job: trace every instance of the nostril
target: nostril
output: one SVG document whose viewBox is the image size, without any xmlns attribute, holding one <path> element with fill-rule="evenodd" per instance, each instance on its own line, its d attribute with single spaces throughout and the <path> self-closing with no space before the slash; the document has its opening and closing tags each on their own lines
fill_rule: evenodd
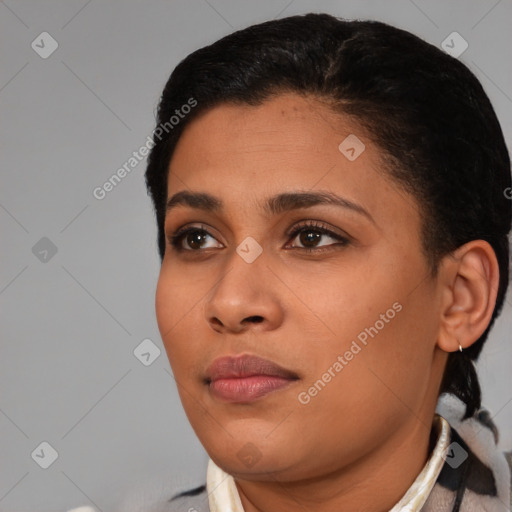
<svg viewBox="0 0 512 512">
<path fill-rule="evenodd" d="M 247 317 L 246 321 L 247 320 L 256 323 L 261 323 L 263 321 L 263 317 L 256 315 L 255 316 Z"/>
<path fill-rule="evenodd" d="M 219 326 L 223 326 L 222 322 L 217 318 L 215 316 L 214 319 L 213 317 L 211 321 L 214 325 L 215 324 Z"/>
</svg>

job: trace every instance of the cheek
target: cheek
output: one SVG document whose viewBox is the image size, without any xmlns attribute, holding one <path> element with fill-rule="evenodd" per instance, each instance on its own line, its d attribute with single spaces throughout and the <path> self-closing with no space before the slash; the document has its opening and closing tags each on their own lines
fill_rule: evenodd
<svg viewBox="0 0 512 512">
<path fill-rule="evenodd" d="M 163 344 L 175 378 L 183 385 L 197 378 L 208 361 L 210 356 L 209 351 L 210 346 L 205 346 L 207 324 L 204 313 L 204 297 L 211 284 L 200 279 L 191 279 L 188 274 L 178 267 L 164 264 L 161 270 L 155 293 L 155 309 L 157 322 Z M 187 397 L 183 395 L 182 400 L 186 401 Z M 181 396 L 181 386 L 178 390 Z"/>
<path fill-rule="evenodd" d="M 197 311 L 194 310 L 194 303 L 198 308 L 197 301 L 193 299 L 195 295 L 193 285 L 188 281 L 185 283 L 182 279 L 169 269 L 162 267 L 157 284 L 155 295 L 155 309 L 157 322 L 161 337 L 171 363 L 174 359 L 183 357 L 183 350 L 188 343 L 179 343 L 182 341 L 186 341 L 191 337 L 192 333 L 188 332 L 188 336 L 184 334 L 184 330 L 190 323 L 188 319 L 192 315 L 197 315 Z"/>
<path fill-rule="evenodd" d="M 360 321 L 350 323 L 352 330 L 356 335 L 339 336 L 337 340 L 325 344 L 322 349 L 308 355 L 312 362 L 311 371 L 299 391 L 302 395 L 299 410 L 301 420 L 309 432 L 321 431 L 332 438 L 351 439 L 352 446 L 344 448 L 357 452 L 364 449 L 367 443 L 378 443 L 410 418 L 419 415 L 429 385 L 431 358 L 426 342 L 421 347 L 422 337 L 421 326 L 416 326 L 406 302 L 402 309 L 379 330 L 380 322 L 376 325 L 377 333 L 369 328 L 375 326 L 375 320 L 368 320 L 359 327 Z M 361 332 L 367 334 L 367 338 L 356 336 Z M 376 311 L 385 313 L 386 309 L 377 307 Z M 328 448 L 324 456 L 329 457 Z M 352 320 L 347 316 L 346 323 Z M 366 339 L 366 344 L 359 340 Z"/>
<path fill-rule="evenodd" d="M 169 275 L 162 267 L 157 284 L 155 296 L 155 309 L 157 322 L 164 344 L 167 338 L 166 334 L 171 328 L 179 312 L 175 309 L 179 302 L 176 299 L 177 296 L 171 284 L 172 282 Z"/>
<path fill-rule="evenodd" d="M 302 359 L 310 362 L 305 389 L 319 380 L 333 382 L 325 385 L 325 392 L 320 381 L 321 394 L 339 405 L 338 411 L 360 410 L 363 415 L 375 410 L 377 400 L 384 407 L 404 407 L 401 401 L 413 407 L 419 403 L 418 398 L 425 393 L 430 375 L 435 337 L 435 314 L 426 306 L 430 299 L 424 287 L 419 286 L 412 294 L 411 289 L 417 284 L 413 279 L 419 268 L 402 266 L 399 270 L 395 263 L 382 260 L 379 266 L 374 266 L 372 271 L 332 273 L 331 279 L 323 279 L 324 286 L 303 286 L 302 290 L 309 290 L 303 301 L 314 305 L 314 309 L 328 329 L 316 344 L 308 344 L 304 339 Z M 306 324 L 301 332 L 308 332 Z M 330 377 L 329 371 L 337 377 Z"/>
<path fill-rule="evenodd" d="M 182 322 L 190 314 L 197 314 L 196 308 L 200 307 L 199 302 L 204 292 L 198 279 L 192 279 L 181 269 L 176 265 L 163 262 L 157 284 L 155 295 L 155 308 L 158 325 L 163 334 L 167 333 L 170 329 Z"/>
</svg>

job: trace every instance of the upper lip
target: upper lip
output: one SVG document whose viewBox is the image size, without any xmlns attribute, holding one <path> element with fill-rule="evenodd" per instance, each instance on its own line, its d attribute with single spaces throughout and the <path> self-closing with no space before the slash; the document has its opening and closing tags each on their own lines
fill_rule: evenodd
<svg viewBox="0 0 512 512">
<path fill-rule="evenodd" d="M 252 355 L 245 354 L 240 356 L 226 356 L 215 359 L 211 365 L 206 369 L 206 383 L 220 379 L 231 378 L 242 378 L 260 375 L 276 376 L 288 379 L 299 379 L 298 375 L 290 370 L 286 369 L 271 361 Z"/>
</svg>

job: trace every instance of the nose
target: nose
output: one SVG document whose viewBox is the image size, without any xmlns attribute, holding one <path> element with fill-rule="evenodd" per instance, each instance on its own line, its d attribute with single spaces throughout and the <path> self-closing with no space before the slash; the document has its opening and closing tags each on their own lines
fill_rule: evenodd
<svg viewBox="0 0 512 512">
<path fill-rule="evenodd" d="M 253 263 L 247 263 L 235 252 L 229 262 L 228 267 L 217 281 L 204 303 L 204 316 L 210 327 L 218 333 L 240 333 L 248 330 L 257 331 L 273 330 L 279 326 L 283 318 L 283 313 L 278 294 L 278 289 L 275 277 L 261 254 Z"/>
</svg>

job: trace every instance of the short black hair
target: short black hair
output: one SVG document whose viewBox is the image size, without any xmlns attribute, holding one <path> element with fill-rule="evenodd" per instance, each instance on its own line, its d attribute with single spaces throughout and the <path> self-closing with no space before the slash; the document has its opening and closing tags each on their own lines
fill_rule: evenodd
<svg viewBox="0 0 512 512">
<path fill-rule="evenodd" d="M 510 158 L 496 114 L 478 79 L 463 63 L 411 33 L 378 21 L 349 21 L 326 14 L 311 13 L 261 23 L 233 33 L 190 54 L 176 66 L 165 86 L 158 106 L 157 123 L 145 177 L 156 215 L 160 259 L 164 256 L 166 244 L 164 230 L 168 170 L 175 146 L 184 128 L 199 114 L 224 103 L 255 105 L 281 93 L 292 92 L 324 102 L 335 111 L 356 121 L 382 152 L 385 172 L 415 198 L 422 213 L 422 250 L 435 277 L 440 259 L 471 240 L 485 239 L 494 249 L 499 265 L 499 287 L 493 316 L 486 330 L 474 344 L 463 351 L 450 353 L 439 393 L 452 392 L 466 403 L 466 417 L 472 416 L 481 406 L 481 393 L 474 365 L 491 328 L 503 305 L 509 281 L 509 250 L 508 233 L 511 227 L 512 202 L 506 196 L 511 187 Z M 176 123 L 169 124 L 170 118 L 192 99 L 195 106 Z"/>
</svg>

